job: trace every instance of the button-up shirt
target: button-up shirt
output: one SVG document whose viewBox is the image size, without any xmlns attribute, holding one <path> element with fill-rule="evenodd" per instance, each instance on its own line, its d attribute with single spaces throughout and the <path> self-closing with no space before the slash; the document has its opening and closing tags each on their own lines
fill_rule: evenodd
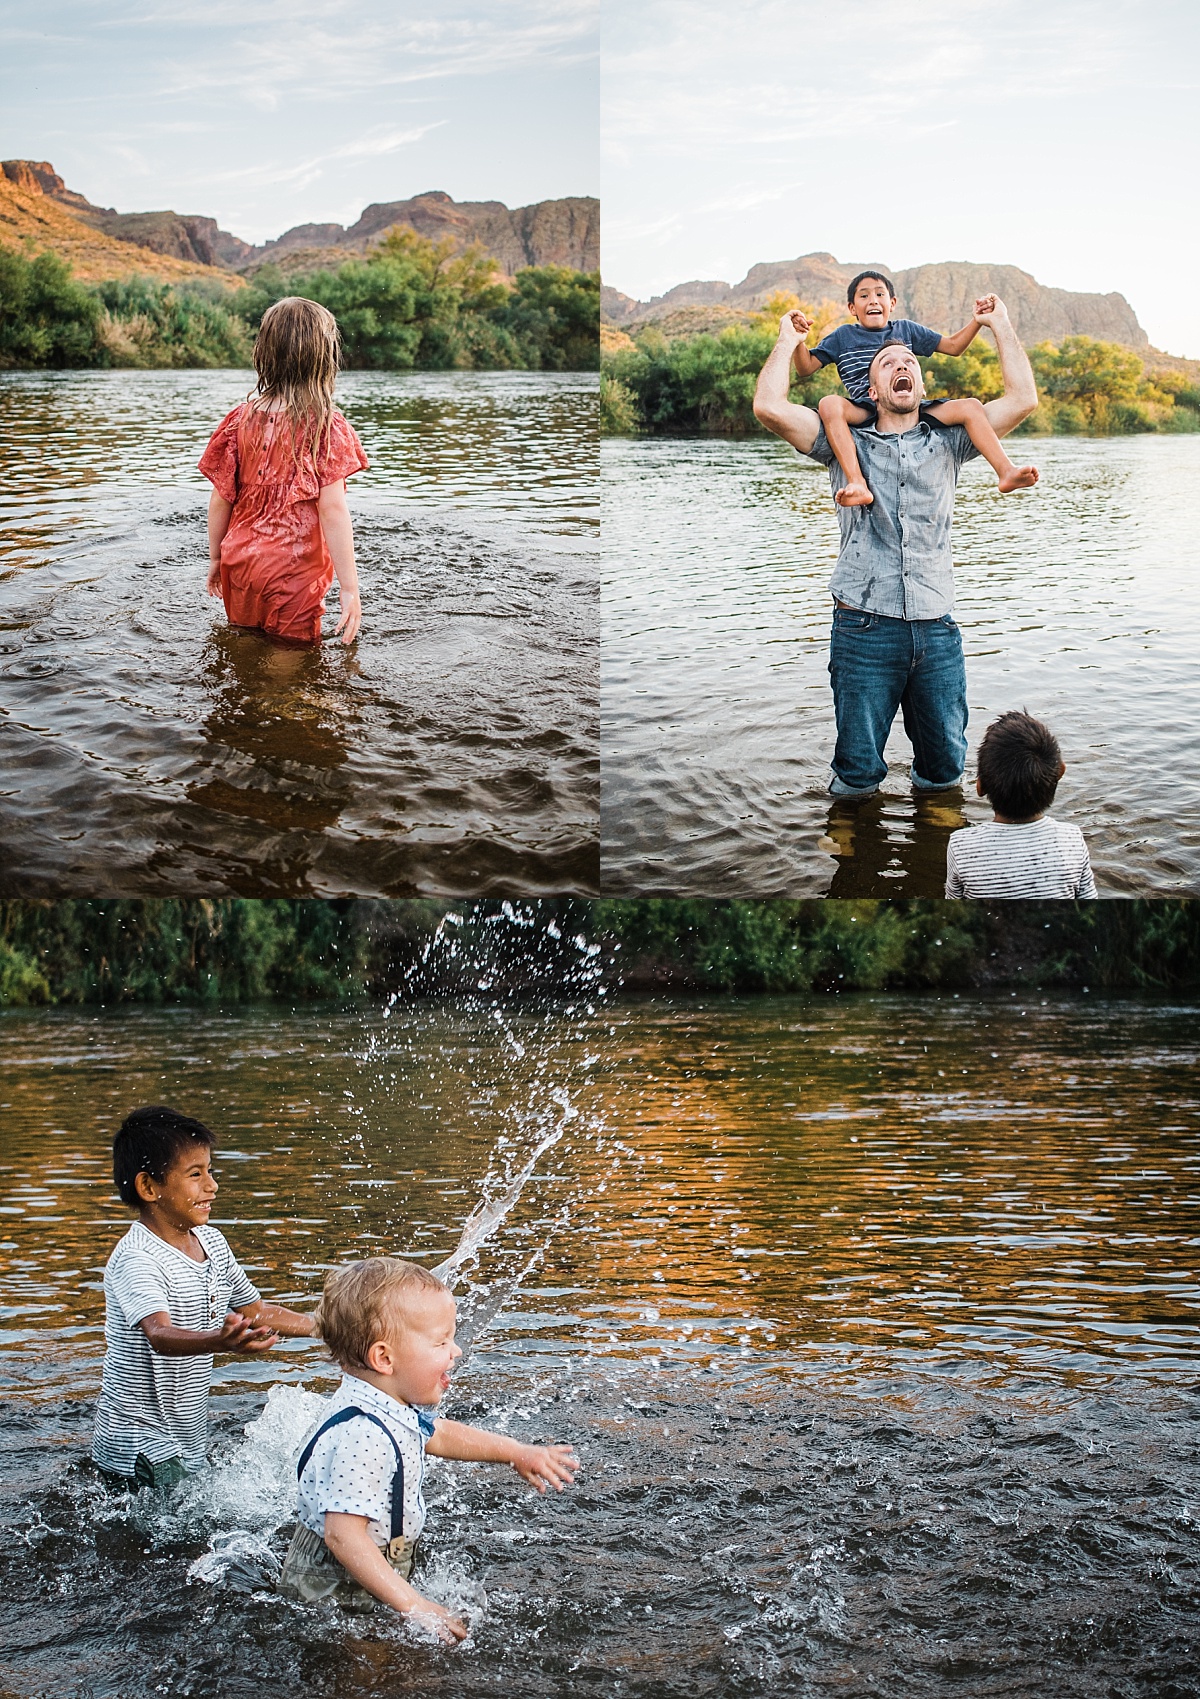
<svg viewBox="0 0 1200 1699">
<path fill-rule="evenodd" d="M 961 465 L 978 454 L 963 426 L 937 426 L 926 419 L 903 433 L 880 432 L 873 423 L 852 430 L 862 473 L 875 499 L 871 505 L 837 508 L 842 544 L 829 588 L 836 599 L 857 609 L 887 617 L 909 620 L 939 619 L 953 611 L 954 597 L 951 527 L 956 486 Z M 808 457 L 828 466 L 834 494 L 847 482 L 821 427 Z"/>
</svg>

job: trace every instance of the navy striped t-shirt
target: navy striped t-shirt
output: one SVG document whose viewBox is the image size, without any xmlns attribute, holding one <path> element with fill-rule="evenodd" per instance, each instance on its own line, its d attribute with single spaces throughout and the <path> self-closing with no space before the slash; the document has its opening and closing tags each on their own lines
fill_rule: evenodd
<svg viewBox="0 0 1200 1699">
<path fill-rule="evenodd" d="M 882 345 L 889 341 L 903 341 L 921 358 L 936 352 L 942 333 L 910 320 L 896 319 L 880 329 L 866 328 L 856 322 L 840 326 L 810 351 L 819 364 L 836 363 L 840 379 L 851 401 L 862 402 L 868 399 L 870 364 Z"/>
</svg>

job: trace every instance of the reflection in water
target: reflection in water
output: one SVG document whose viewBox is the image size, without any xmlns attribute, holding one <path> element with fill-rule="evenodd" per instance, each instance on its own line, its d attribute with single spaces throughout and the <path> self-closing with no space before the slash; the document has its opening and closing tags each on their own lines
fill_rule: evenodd
<svg viewBox="0 0 1200 1699">
<path fill-rule="evenodd" d="M 817 845 L 838 859 L 828 893 L 833 898 L 870 897 L 878 894 L 881 879 L 888 881 L 889 896 L 926 895 L 945 879 L 946 846 L 950 833 L 966 824 L 960 787 L 930 795 L 914 792 L 903 799 L 881 791 L 866 799 L 833 799 L 824 834 Z"/>
<path fill-rule="evenodd" d="M 4 1441 L 10 1459 L 0 1569 L 6 1680 L 19 1692 L 217 1699 L 236 1691 L 478 1696 L 591 1691 L 660 1699 L 876 1694 L 892 1699 L 974 1699 L 981 1693 L 1188 1693 L 1194 1668 L 1196 1385 L 1200 1368 L 1195 1240 L 1197 1010 L 1194 1006 L 1063 997 L 777 999 L 730 1005 L 632 1005 L 592 1014 L 574 1009 L 399 1005 L 386 1020 L 375 1011 L 12 1013 L 0 1019 Z M 579 1490 L 547 1504 L 492 1471 L 436 1466 L 423 1586 L 473 1612 L 473 1639 L 455 1655 L 405 1643 L 401 1629 L 284 1605 L 267 1584 L 287 1537 L 294 1451 L 331 1376 L 312 1347 L 296 1341 L 266 1360 L 218 1363 L 213 1474 L 164 1504 L 102 1495 L 83 1467 L 100 1361 L 100 1267 L 127 1220 L 111 1194 L 104 1146 L 130 1103 L 177 1100 L 220 1128 L 220 1223 L 265 1292 L 306 1305 L 331 1260 L 383 1248 L 441 1261 L 482 1196 L 497 1202 L 537 1145 L 553 1135 L 494 1241 L 464 1271 L 476 1323 L 522 1269 L 522 1288 L 477 1343 L 446 1412 L 533 1438 L 569 1437 L 586 1463 Z"/>
<path fill-rule="evenodd" d="M 344 768 L 355 726 L 338 718 L 339 684 L 360 670 L 354 653 L 283 646 L 249 630 L 216 626 L 202 660 L 202 683 L 213 702 L 204 724 L 210 777 L 186 787 L 189 798 L 204 807 L 254 820 L 273 830 L 321 831 L 334 825 L 353 794 Z"/>
<path fill-rule="evenodd" d="M 307 661 L 271 657 L 250 634 L 231 633 L 203 589 L 206 554 L 202 488 L 195 462 L 213 424 L 246 390 L 246 373 L 184 372 L 0 374 L 8 430 L 0 445 L 0 889 L 11 895 L 339 894 L 470 895 L 594 892 L 599 882 L 595 375 L 584 374 L 345 374 L 338 395 L 368 448 L 373 467 L 350 491 L 365 612 L 364 633 L 350 658 L 334 640 Z"/>
<path fill-rule="evenodd" d="M 800 897 L 832 894 L 826 820 L 834 724 L 827 668 L 831 602 L 827 591 L 838 535 L 825 473 L 777 441 L 647 440 L 603 444 L 605 512 L 604 783 L 605 884 L 613 894 Z M 1195 727 L 1200 723 L 1200 677 L 1193 660 L 1200 619 L 1200 436 L 1038 440 L 1042 482 L 1028 496 L 1002 496 L 982 462 L 964 468 L 955 517 L 957 619 L 963 631 L 969 696 L 968 821 L 986 821 L 991 811 L 974 793 L 974 752 L 987 725 L 1004 709 L 1026 708 L 1055 729 L 1068 767 L 1054 809 L 1085 832 L 1102 896 L 1200 893 L 1200 822 L 1194 786 Z M 888 745 L 880 835 L 855 859 L 855 894 L 941 895 L 945 874 L 911 809 L 908 742 L 898 721 Z"/>
</svg>

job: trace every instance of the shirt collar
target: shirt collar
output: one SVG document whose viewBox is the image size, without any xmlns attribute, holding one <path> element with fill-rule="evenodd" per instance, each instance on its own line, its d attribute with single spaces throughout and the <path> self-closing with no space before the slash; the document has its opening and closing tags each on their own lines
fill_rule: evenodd
<svg viewBox="0 0 1200 1699">
<path fill-rule="evenodd" d="M 418 1414 L 415 1408 L 393 1397 L 374 1385 L 344 1370 L 340 1391 L 345 1394 L 347 1403 L 352 1403 L 386 1417 L 416 1433 L 419 1432 Z"/>
</svg>

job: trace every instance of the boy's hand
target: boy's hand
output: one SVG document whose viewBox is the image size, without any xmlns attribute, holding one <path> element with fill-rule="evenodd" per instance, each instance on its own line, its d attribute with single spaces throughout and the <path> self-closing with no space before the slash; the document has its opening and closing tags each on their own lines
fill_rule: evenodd
<svg viewBox="0 0 1200 1699">
<path fill-rule="evenodd" d="M 343 644 L 348 645 L 354 641 L 360 631 L 362 620 L 361 600 L 358 592 L 340 591 L 340 614 L 334 629 L 334 636 L 341 634 Z"/>
<path fill-rule="evenodd" d="M 419 1605 L 414 1606 L 406 1613 L 434 1633 L 443 1644 L 454 1644 L 466 1638 L 468 1633 L 467 1626 L 445 1607 L 421 1596 Z"/>
<path fill-rule="evenodd" d="M 227 1315 L 218 1336 L 215 1349 L 220 1352 L 249 1353 L 262 1353 L 278 1342 L 279 1336 L 271 1327 L 257 1326 L 240 1312 L 231 1311 Z"/>
<path fill-rule="evenodd" d="M 790 315 L 791 322 L 794 328 L 802 338 L 806 338 L 812 328 L 814 321 L 808 317 L 801 310 L 793 310 Z"/>
<path fill-rule="evenodd" d="M 219 559 L 215 561 L 210 561 L 206 577 L 206 593 L 211 597 L 219 597 L 221 593 L 221 572 Z"/>
<path fill-rule="evenodd" d="M 525 1481 L 541 1493 L 550 1485 L 561 1492 L 564 1486 L 573 1484 L 573 1476 L 580 1466 L 569 1445 L 557 1444 L 550 1446 L 521 1446 L 512 1460 L 512 1466 Z"/>
<path fill-rule="evenodd" d="M 974 316 L 980 324 L 992 324 L 995 318 L 1007 318 L 1007 310 L 1004 303 L 994 293 L 979 298 L 976 302 Z"/>
</svg>

